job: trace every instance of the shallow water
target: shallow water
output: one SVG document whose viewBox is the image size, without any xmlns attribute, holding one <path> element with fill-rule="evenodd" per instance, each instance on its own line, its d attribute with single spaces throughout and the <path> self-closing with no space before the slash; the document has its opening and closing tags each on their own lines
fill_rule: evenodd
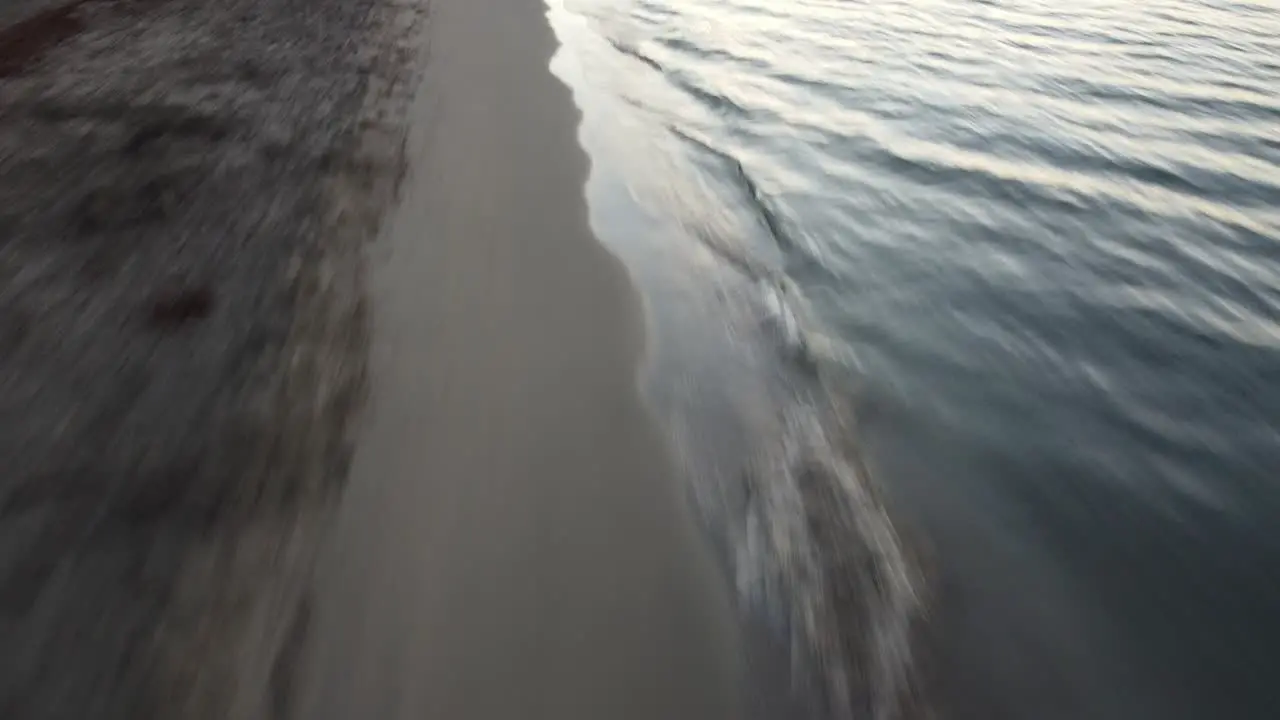
<svg viewBox="0 0 1280 720">
<path fill-rule="evenodd" d="M 856 496 L 868 475 L 887 495 L 894 527 L 873 527 L 880 512 L 873 496 L 849 499 L 883 586 L 871 636 L 883 661 L 867 672 L 871 713 L 884 715 L 900 663 L 929 666 L 935 702 L 949 718 L 1275 718 L 1280 712 L 1274 648 L 1280 645 L 1280 324 L 1280 5 L 1270 2 L 991 1 L 569 0 L 551 7 L 564 48 L 557 62 L 584 111 L 582 138 L 595 164 L 589 192 L 597 234 L 630 265 L 649 303 L 655 345 L 646 387 L 691 470 L 693 496 L 736 575 L 744 605 L 772 618 L 781 636 L 810 643 L 834 632 L 820 618 L 843 608 L 818 601 L 816 625 L 797 629 L 795 607 L 840 569 L 805 514 L 806 472 L 820 455 L 834 487 Z M 901 658 L 906 632 L 895 623 L 923 608 L 931 619 L 927 657 Z"/>
</svg>

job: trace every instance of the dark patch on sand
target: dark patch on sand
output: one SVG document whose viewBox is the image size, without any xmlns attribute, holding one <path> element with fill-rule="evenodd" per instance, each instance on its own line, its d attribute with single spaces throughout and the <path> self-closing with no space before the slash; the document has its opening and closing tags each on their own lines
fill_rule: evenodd
<svg viewBox="0 0 1280 720">
<path fill-rule="evenodd" d="M 23 71 L 39 59 L 51 48 L 83 31 L 87 24 L 77 16 L 77 12 L 86 0 L 77 1 L 43 11 L 0 32 L 0 79 Z"/>
<path fill-rule="evenodd" d="M 213 310 L 215 301 L 214 291 L 205 285 L 191 287 L 167 288 L 158 293 L 150 306 L 149 319 L 152 325 L 161 328 L 173 328 L 207 318 Z"/>
</svg>

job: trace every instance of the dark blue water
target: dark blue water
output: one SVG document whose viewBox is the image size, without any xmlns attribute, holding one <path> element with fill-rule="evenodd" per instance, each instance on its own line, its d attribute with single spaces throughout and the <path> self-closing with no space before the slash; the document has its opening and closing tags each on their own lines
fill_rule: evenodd
<svg viewBox="0 0 1280 720">
<path fill-rule="evenodd" d="M 847 569 L 878 599 L 857 629 L 881 657 L 911 645 L 911 657 L 867 664 L 845 648 L 843 672 L 863 672 L 871 715 L 894 717 L 898 660 L 911 665 L 944 717 L 996 719 L 1280 718 L 1280 5 L 1273 2 L 948 0 L 570 0 L 558 24 L 584 120 L 583 138 L 596 166 L 590 191 L 596 229 L 632 267 L 649 301 L 657 339 L 650 387 L 695 471 L 695 494 L 720 536 L 748 605 L 792 604 L 778 626 L 812 642 L 851 631 L 826 623 L 844 610 L 832 597 L 833 578 Z M 812 502 L 849 502 L 855 533 L 835 538 L 812 518 Z M 822 455 L 845 501 L 813 489 L 803 457 Z M 872 548 L 853 562 L 823 555 L 859 542 Z M 794 601 L 819 585 L 822 602 Z M 911 632 L 894 625 L 899 615 L 916 618 Z M 745 470 L 723 458 L 751 454 Z M 874 526 L 886 505 L 891 527 Z M 797 617 L 819 618 L 797 632 Z"/>
</svg>

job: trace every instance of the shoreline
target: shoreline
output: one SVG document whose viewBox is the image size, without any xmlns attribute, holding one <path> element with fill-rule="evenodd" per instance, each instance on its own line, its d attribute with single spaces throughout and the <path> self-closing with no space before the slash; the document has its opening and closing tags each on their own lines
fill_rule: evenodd
<svg viewBox="0 0 1280 720">
<path fill-rule="evenodd" d="M 431 49 L 410 144 L 411 168 L 396 215 L 372 255 L 372 394 L 342 511 L 321 572 L 297 717 L 695 717 L 736 717 L 741 693 L 731 602 L 673 479 L 671 459 L 636 387 L 645 340 L 640 302 L 623 266 L 590 232 L 584 190 L 589 161 L 576 139 L 579 111 L 548 65 L 557 44 L 539 0 L 443 0 L 433 6 L 428 42 Z"/>
<path fill-rule="evenodd" d="M 849 397 L 841 390 L 839 370 L 804 299 L 792 294 L 785 273 L 771 264 L 770 255 L 751 253 L 755 232 L 766 249 L 792 242 L 738 159 L 671 124 L 659 126 L 637 108 L 662 103 L 629 84 L 637 75 L 662 74 L 664 69 L 609 31 L 623 26 L 614 13 L 587 2 L 579 15 L 553 0 L 555 26 L 567 46 L 556 73 L 571 86 L 585 119 L 579 135 L 593 162 L 588 192 L 595 232 L 628 265 L 645 300 L 654 341 L 643 392 L 678 453 L 704 532 L 714 542 L 720 564 L 733 576 L 751 659 L 752 710 L 760 717 L 931 717 L 928 684 L 927 595 L 930 585 L 913 542 L 891 516 L 863 454 Z M 696 180 L 705 169 L 690 165 L 683 152 L 691 149 L 724 164 L 741 196 L 722 196 Z M 741 219 L 730 208 L 744 199 L 747 205 Z"/>
<path fill-rule="evenodd" d="M 613 658 L 621 676 L 648 668 L 614 646 L 697 650 L 686 675 L 648 686 L 673 713 L 693 702 L 708 719 L 749 697 L 748 717 L 792 714 L 799 699 L 777 684 L 791 653 L 738 612 L 678 482 L 673 452 L 636 386 L 646 350 L 643 299 L 624 263 L 591 232 L 584 195 L 590 161 L 578 137 L 581 110 L 549 66 L 557 43 L 540 0 L 506 18 L 498 0 L 461 16 L 434 0 L 444 25 L 423 27 L 428 4 L 363 0 L 306 29 L 300 39 L 337 60 L 323 71 L 269 46 L 300 12 L 285 0 L 208 8 L 183 0 L 38 0 L 35 41 L 0 46 L 0 194 L 20 202 L 0 219 L 0 269 L 21 276 L 36 253 L 38 272 L 0 293 L 0 370 L 28 390 L 0 403 L 0 447 L 33 466 L 0 486 L 0 591 L 17 598 L 0 623 L 0 669 L 17 668 L 0 687 L 0 708 L 47 717 L 309 718 L 349 703 L 353 716 L 406 712 L 377 703 L 412 691 L 404 672 L 416 667 L 447 677 L 456 663 L 491 674 L 484 661 L 442 660 L 476 639 L 442 625 L 443 656 L 411 652 L 399 686 L 345 685 L 349 698 L 316 693 L 326 654 L 360 655 L 404 643 L 395 630 L 481 615 L 430 594 L 436 577 L 488 585 L 493 578 L 429 552 L 435 575 L 412 566 L 422 558 L 385 544 L 389 532 L 405 541 L 474 543 L 493 568 L 527 569 L 521 592 L 541 573 L 586 599 L 597 581 L 622 587 L 630 581 L 580 545 L 674 575 L 677 591 L 664 590 L 671 622 L 699 625 L 674 637 L 646 637 L 625 621 L 609 631 L 628 640 L 521 655 L 533 676 L 509 678 L 521 694 L 567 708 L 583 701 L 565 668 L 621 692 L 634 685 L 596 668 Z M 567 435 L 590 435 L 597 446 L 533 473 L 542 480 L 566 474 L 556 508 L 510 484 L 525 470 L 451 456 L 452 447 L 408 439 L 385 420 L 389 407 L 461 445 L 541 463 L 537 443 L 578 454 Z M 535 514 L 523 516 L 476 494 L 394 490 L 369 476 L 460 475 L 481 467 Z M 405 248 L 414 225 L 434 228 L 447 242 L 439 257 L 473 281 L 491 283 L 487 299 L 429 263 L 365 272 Z M 492 82 L 525 99 L 502 123 L 481 116 L 431 142 L 449 102 L 470 103 Z M 527 544 L 529 526 L 549 523 L 584 534 L 543 542 L 544 556 L 515 559 L 476 531 Z M 389 361 L 388 331 L 486 346 L 455 353 L 411 346 L 404 362 Z M 341 587 L 370 581 L 388 596 L 418 582 L 411 596 L 438 609 L 426 618 Z M 663 486 L 626 499 L 591 486 L 586 468 Z M 517 234 L 540 229 L 566 244 L 556 266 L 522 249 Z M 409 526 L 438 515 L 437 504 L 470 509 L 473 528 L 421 531 Z M 48 405 L 73 417 L 68 427 L 55 429 L 18 428 L 12 419 Z M 145 58 L 133 87 L 114 88 L 99 76 L 138 54 Z M 530 129 L 518 117 L 532 112 L 543 147 L 510 146 L 517 160 L 489 150 Z M 509 47 L 484 54 L 433 32 L 472 37 L 511 33 Z M 497 229 L 506 234 L 480 259 L 458 241 L 459 233 Z M 511 419 L 511 433 L 495 441 L 473 416 L 474 405 Z M 597 626 L 646 610 L 643 603 L 618 602 L 610 614 L 579 608 Z M 372 432 L 353 423 L 363 404 L 367 359 L 373 362 Z M 373 646 L 357 636 L 352 617 L 380 605 Z M 116 393 L 49 396 L 51 383 L 96 387 L 103 376 Z M 406 138 L 416 167 L 407 211 L 394 205 L 406 169 Z M 549 302 L 572 321 L 526 311 L 518 302 Z M 367 565 L 374 556 L 392 558 L 357 578 L 334 565 Z M 259 28 L 245 46 L 212 49 L 246 28 Z M 445 228 L 422 207 L 467 216 Z M 341 509 L 354 455 L 354 510 Z M 468 392 L 428 411 L 461 378 Z M 565 403 L 589 408 L 568 419 L 546 409 Z M 583 621 L 561 618 L 553 623 L 572 638 Z M 490 602 L 487 613 L 515 617 L 523 610 Z M 617 527 L 630 528 L 631 539 L 608 551 Z M 120 624 L 122 632 L 94 637 L 96 623 Z M 79 342 L 80 357 L 58 344 L 60 332 Z M 81 698 L 57 697 L 59 687 L 90 688 Z M 683 684 L 701 673 L 716 676 L 707 688 Z M 521 265 L 511 278 L 494 271 L 493 262 Z M 440 294 L 407 289 L 421 282 L 445 287 Z M 558 378 L 556 362 L 574 368 L 579 377 Z M 422 67 L 428 45 L 444 61 Z M 542 407 L 508 403 L 499 389 Z M 86 308 L 102 328 L 76 322 Z M 550 604 L 524 621 L 542 625 Z M 432 89 L 417 99 L 420 71 Z M 475 326 L 503 327 L 508 341 Z M 629 505 L 646 508 L 640 521 L 628 517 Z M 747 652 L 745 671 L 727 656 Z M 493 296 L 516 305 L 494 312 Z M 593 403 L 610 409 L 588 421 Z M 487 644 L 500 654 L 510 636 Z M 327 558 L 319 585 L 311 571 Z M 529 178 L 518 188 L 503 173 Z M 50 368 L 30 363 L 51 354 Z"/>
<path fill-rule="evenodd" d="M 0 36 L 0 449 L 8 467 L 0 492 L 0 707 L 11 716 L 51 718 L 268 718 L 286 714 L 290 655 L 315 547 L 339 495 L 349 453 L 347 430 L 363 391 L 365 323 L 360 258 L 399 182 L 403 89 L 412 71 L 417 6 L 367 1 L 310 5 L 304 20 L 288 0 L 205 4 L 180 0 L 91 0 L 68 3 L 28 3 L 5 14 Z"/>
<path fill-rule="evenodd" d="M 374 329 L 371 400 L 356 451 L 350 485 L 318 582 L 298 717 L 738 717 L 742 690 L 732 603 L 675 480 L 671 455 L 639 395 L 637 375 L 646 343 L 641 301 L 622 264 L 591 234 L 583 189 L 590 161 L 576 139 L 580 112 L 548 65 L 557 44 L 540 0 L 446 0 L 433 5 L 428 44 L 431 49 L 409 146 L 412 161 L 399 209 L 371 257 Z"/>
</svg>

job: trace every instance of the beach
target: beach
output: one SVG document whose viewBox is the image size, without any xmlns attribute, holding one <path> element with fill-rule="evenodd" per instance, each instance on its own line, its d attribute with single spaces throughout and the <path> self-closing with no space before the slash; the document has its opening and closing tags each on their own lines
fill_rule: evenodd
<svg viewBox="0 0 1280 720">
<path fill-rule="evenodd" d="M 298 718 L 739 718 L 737 640 L 729 593 L 695 528 L 659 433 L 639 400 L 636 375 L 645 350 L 643 310 L 622 266 L 591 236 L 582 189 L 589 167 L 575 135 L 579 116 L 568 91 L 547 69 L 555 45 L 540 2 L 529 0 L 457 0 L 433 4 L 427 42 L 430 51 L 408 146 L 409 168 L 398 211 L 371 257 L 370 283 L 373 313 L 372 389 L 339 522 L 321 567 Z"/>
<path fill-rule="evenodd" d="M 15 5 L 0 28 L 0 330 L 0 451 L 7 467 L 0 490 L 0 707 L 7 718 L 667 717 L 738 718 L 741 675 L 733 602 L 687 507 L 666 447 L 635 386 L 646 351 L 644 311 L 624 269 L 592 236 L 582 193 L 589 165 L 574 135 L 580 118 L 567 90 L 546 68 L 556 44 L 538 0 L 437 0 L 431 3 L 151 2 L 98 1 Z"/>
<path fill-rule="evenodd" d="M 1004 1 L 508 0 L 8 0 L 0 10 L 0 717 L 27 720 L 344 720 L 348 718 L 823 718 L 1009 720 L 1272 718 L 1279 564 L 1280 395 L 1270 391 L 1280 359 L 1280 143 L 1279 10 L 1265 3 Z"/>
</svg>

